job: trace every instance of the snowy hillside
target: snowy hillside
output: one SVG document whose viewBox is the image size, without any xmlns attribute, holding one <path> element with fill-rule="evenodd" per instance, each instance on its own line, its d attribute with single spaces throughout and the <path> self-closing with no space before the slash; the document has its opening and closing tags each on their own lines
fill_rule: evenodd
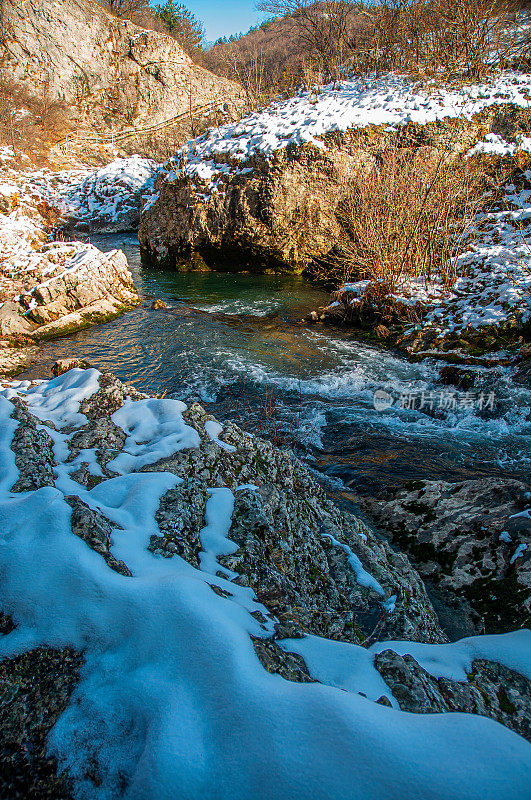
<svg viewBox="0 0 531 800">
<path fill-rule="evenodd" d="M 274 103 L 262 112 L 258 112 L 238 122 L 213 129 L 203 136 L 182 147 L 178 153 L 189 174 L 205 181 L 238 168 L 236 162 L 242 162 L 257 154 L 269 156 L 277 150 L 292 144 L 311 143 L 320 148 L 327 148 L 321 138 L 324 134 L 372 125 L 403 126 L 411 122 L 422 125 L 449 117 L 470 119 L 473 115 L 492 105 L 510 103 L 523 108 L 531 108 L 531 75 L 505 71 L 487 83 L 452 89 L 441 88 L 434 84 L 425 88 L 419 87 L 404 77 L 388 74 L 378 78 L 355 78 L 304 92 L 286 101 Z"/>
</svg>

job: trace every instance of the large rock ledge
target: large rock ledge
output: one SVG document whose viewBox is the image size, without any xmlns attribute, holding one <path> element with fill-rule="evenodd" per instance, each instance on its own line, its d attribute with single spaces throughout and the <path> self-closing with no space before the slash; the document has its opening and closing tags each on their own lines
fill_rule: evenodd
<svg viewBox="0 0 531 800">
<path fill-rule="evenodd" d="M 0 214 L 0 373 L 13 374 L 23 366 L 35 351 L 35 342 L 69 333 L 90 325 L 104 322 L 138 305 L 140 301 L 123 251 L 102 252 L 92 245 L 80 242 L 47 241 L 46 222 L 38 207 L 26 203 L 21 207 L 15 186 L 9 204 L 4 204 L 5 213 Z"/>
<path fill-rule="evenodd" d="M 473 119 L 442 119 L 423 125 L 412 123 L 397 129 L 375 125 L 322 135 L 324 149 L 312 144 L 291 144 L 267 157 L 256 152 L 246 160 L 234 159 L 223 153 L 214 153 L 216 177 L 203 177 L 200 169 L 189 170 L 184 159 L 181 164 L 171 160 L 156 180 L 154 200 L 149 203 L 142 214 L 139 237 L 145 261 L 166 266 L 205 266 L 221 269 L 262 271 L 268 269 L 301 272 L 332 253 L 342 234 L 337 211 L 349 192 L 349 182 L 360 167 L 376 165 L 379 157 L 392 147 L 426 148 L 426 154 L 449 149 L 457 155 L 467 152 L 478 140 L 491 132 L 525 130 L 529 122 L 529 111 L 502 103 L 476 114 Z"/>
<path fill-rule="evenodd" d="M 72 479 L 66 501 L 72 510 L 70 528 L 124 580 L 134 580 L 127 565 L 112 555 L 114 522 L 86 502 L 86 490 L 116 478 L 117 456 L 128 472 L 173 474 L 182 481 L 162 496 L 155 517 L 159 532 L 148 545 L 155 559 L 183 559 L 198 570 L 210 571 L 202 560 L 210 552 L 203 536 L 206 507 L 212 487 L 226 487 L 234 492 L 235 503 L 228 537 L 232 552 L 217 557 L 218 571 L 205 577 L 214 593 L 228 601 L 248 586 L 264 610 L 253 612 L 262 629 L 261 637 L 252 637 L 256 654 L 266 670 L 292 682 L 313 682 L 317 678 L 290 642 L 304 641 L 308 634 L 365 647 L 378 640 L 403 639 L 415 642 L 442 643 L 447 641 L 421 580 L 405 556 L 395 551 L 356 517 L 338 510 L 327 498 L 320 485 L 296 458 L 228 423 L 223 429 L 197 404 L 182 412 L 190 444 L 161 458 L 137 458 L 142 451 L 120 427 L 114 413 L 148 398 L 111 376 L 76 369 L 37 389 L 42 394 L 72 390 L 97 381 L 95 391 L 81 403 L 80 412 L 67 420 L 57 402 L 48 410 L 54 419 L 43 421 L 46 409 L 36 418 L 29 410 L 37 407 L 26 383 L 7 390 L 15 426 L 11 444 L 19 479 L 10 487 L 13 499 L 54 486 L 59 469 Z M 0 662 L 0 791 L 3 797 L 73 797 L 69 773 L 58 774 L 57 763 L 46 750 L 46 737 L 70 701 L 83 664 L 82 651 L 42 647 Z M 413 657 L 380 647 L 373 662 L 389 689 L 376 702 L 420 714 L 459 711 L 490 717 L 528 738 L 531 682 L 518 673 L 492 661 L 476 658 L 465 680 L 432 677 Z M 95 789 L 101 782 L 97 757 L 84 768 L 83 781 Z M 17 630 L 14 620 L 0 612 L 0 641 Z M 163 406 L 152 405 L 144 411 L 164 419 Z M 52 445 L 58 438 L 65 450 L 60 463 Z M 383 587 L 383 597 L 375 588 L 375 580 Z M 148 448 L 158 447 L 156 438 L 147 443 Z"/>
</svg>

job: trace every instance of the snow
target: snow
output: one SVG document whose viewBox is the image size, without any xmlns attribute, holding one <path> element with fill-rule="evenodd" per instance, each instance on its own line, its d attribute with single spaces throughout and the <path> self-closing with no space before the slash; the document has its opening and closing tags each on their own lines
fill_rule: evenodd
<svg viewBox="0 0 531 800">
<path fill-rule="evenodd" d="M 224 487 L 211 487 L 202 539 L 202 569 L 197 569 L 176 555 L 168 560 L 146 550 L 152 536 L 160 535 L 154 518 L 161 497 L 182 480 L 167 472 L 130 473 L 110 478 L 89 491 L 70 478 L 64 445 L 70 435 L 43 425 L 55 442 L 57 485 L 28 492 L 9 492 L 19 473 L 9 444 L 18 424 L 10 417 L 13 407 L 7 398 L 17 394 L 28 400 L 40 419 L 52 418 L 69 431 L 83 423 L 79 402 L 94 391 L 94 372 L 74 370 L 61 378 L 34 386 L 19 381 L 0 393 L 0 571 L 3 580 L 2 611 L 11 614 L 18 627 L 0 639 L 0 657 L 12 656 L 37 646 L 71 647 L 83 652 L 85 661 L 79 684 L 48 738 L 49 751 L 72 775 L 78 800 L 108 800 L 124 796 L 131 800 L 215 797 L 219 800 L 275 800 L 279 797 L 324 800 L 402 800 L 407 797 L 429 800 L 513 800 L 531 780 L 531 751 L 528 742 L 492 720 L 463 714 L 415 715 L 374 704 L 375 695 L 390 694 L 369 663 L 374 651 L 321 639 L 312 665 L 326 683 L 296 684 L 264 671 L 249 638 L 271 635 L 272 624 L 261 625 L 251 612 L 266 609 L 254 600 L 252 590 L 219 576 L 215 557 L 233 546 L 228 538 L 233 502 L 232 492 Z M 182 407 L 131 400 L 115 416 L 126 431 L 136 466 L 154 457 L 153 447 L 168 450 L 170 437 L 177 448 L 193 439 L 182 423 Z M 476 653 L 501 655 L 509 665 L 529 671 L 529 634 L 522 631 L 503 637 L 480 637 L 444 646 L 392 643 L 393 647 L 411 649 L 444 673 L 449 662 L 460 668 Z M 101 557 L 70 531 L 71 509 L 64 496 L 74 493 L 113 522 L 112 553 L 130 566 L 132 578 L 113 572 Z M 359 674 L 368 698 L 359 696 Z M 225 591 L 222 598 L 211 589 L 212 584 Z M 304 647 L 312 636 L 291 645 Z M 320 659 L 319 648 L 326 648 L 327 659 Z M 90 773 L 99 775 L 97 785 L 88 778 Z"/>
<path fill-rule="evenodd" d="M 370 589 L 383 596 L 385 593 L 378 581 L 364 569 L 358 556 L 352 552 L 351 548 L 335 539 L 330 533 L 325 533 L 322 538 L 328 538 L 334 546 L 340 547 L 346 553 L 348 562 L 354 572 L 357 583 L 366 588 Z"/>
<path fill-rule="evenodd" d="M 18 192 L 18 188 L 15 184 L 5 183 L 0 183 L 0 195 L 6 197 L 10 197 Z"/>
<path fill-rule="evenodd" d="M 500 156 L 514 156 L 520 150 L 527 153 L 531 152 L 531 138 L 519 135 L 516 142 L 508 142 L 499 135 L 494 133 L 488 133 L 483 141 L 477 143 L 474 147 L 470 149 L 466 155 L 469 157 L 478 154 Z"/>
<path fill-rule="evenodd" d="M 297 653 L 303 657 L 311 675 L 320 681 L 348 692 L 360 693 L 375 702 L 384 694 L 396 709 L 398 705 L 373 662 L 375 655 L 390 650 L 402 656 L 411 655 L 423 669 L 436 678 L 445 678 L 457 681 L 467 681 L 475 659 L 484 659 L 499 663 L 531 679 L 531 630 L 518 630 L 507 634 L 469 637 L 450 644 L 427 644 L 403 641 L 390 641 L 378 642 L 367 648 L 348 643 L 330 640 L 311 635 L 298 639 L 285 639 L 280 642 L 283 649 Z"/>
<path fill-rule="evenodd" d="M 223 430 L 223 426 L 219 423 L 215 421 L 207 421 L 204 425 L 205 430 L 211 441 L 215 442 L 219 446 L 229 452 L 236 452 L 236 447 L 224 442 L 219 438 Z"/>
<path fill-rule="evenodd" d="M 386 613 L 391 614 L 394 612 L 396 605 L 397 599 L 397 595 L 392 595 L 384 601 L 380 601 L 380 604 Z"/>
<path fill-rule="evenodd" d="M 506 209 L 478 216 L 475 229 L 463 251 L 456 259 L 455 268 L 459 276 L 447 293 L 443 304 L 434 304 L 425 320 L 424 325 L 435 325 L 443 332 L 451 333 L 469 328 L 474 330 L 491 325 L 505 325 L 512 319 L 525 324 L 531 317 L 531 231 L 526 225 L 526 220 L 531 217 L 531 192 L 523 190 L 517 194 L 508 187 L 501 203 Z"/>
<path fill-rule="evenodd" d="M 142 203 L 152 196 L 155 179 L 159 166 L 155 161 L 136 155 L 126 158 L 118 158 L 106 165 L 97 169 L 86 167 L 76 169 L 53 172 L 47 169 L 17 173 L 16 177 L 21 186 L 22 194 L 36 201 L 45 201 L 58 210 L 66 217 L 79 223 L 103 221 L 107 224 L 127 222 L 129 216 L 139 214 Z"/>
<path fill-rule="evenodd" d="M 335 641 L 312 635 L 303 638 L 282 640 L 280 644 L 284 650 L 297 653 L 302 656 L 312 676 L 323 683 L 351 693 L 361 693 L 371 700 L 376 701 L 383 696 L 387 697 L 395 708 L 399 708 L 398 704 L 381 675 L 373 666 L 373 655 L 369 649 L 345 642 Z"/>
<path fill-rule="evenodd" d="M 531 86 L 531 76 L 521 73 L 507 71 L 499 73 L 486 83 L 456 88 L 442 88 L 433 84 L 422 88 L 403 76 L 390 73 L 378 77 L 354 78 L 303 92 L 285 101 L 273 103 L 267 108 L 240 121 L 212 129 L 202 136 L 184 145 L 176 155 L 190 176 L 202 182 L 219 187 L 215 180 L 224 174 L 241 172 L 240 164 L 258 154 L 269 159 L 276 151 L 292 144 L 309 143 L 326 150 L 326 143 L 320 137 L 327 133 L 375 125 L 394 128 L 406 125 L 411 122 L 422 125 L 449 117 L 471 119 L 473 115 L 490 106 L 503 103 L 510 103 L 523 108 L 530 108 L 529 90 Z M 176 176 L 173 166 L 168 166 L 166 180 L 174 180 Z"/>
<path fill-rule="evenodd" d="M 51 421 L 56 428 L 60 429 L 70 425 L 77 425 L 87 423 L 87 418 L 78 410 L 82 401 L 92 396 L 99 388 L 98 380 L 100 373 L 95 369 L 74 369 L 58 377 L 46 382 L 41 382 L 33 386 L 23 384 L 15 388 L 8 388 L 2 392 L 7 399 L 19 396 L 23 397 L 26 402 L 29 412 L 43 421 Z"/>
<path fill-rule="evenodd" d="M 131 472 L 170 456 L 179 450 L 199 446 L 200 440 L 198 432 L 184 423 L 182 412 L 186 410 L 186 405 L 180 401 L 169 399 L 148 398 L 136 401 L 128 401 L 112 415 L 111 420 L 125 431 L 127 437 L 123 450 L 108 466 L 110 470 L 123 474 Z"/>
<path fill-rule="evenodd" d="M 13 146 L 8 146 L 2 145 L 4 146 L 0 146 L 0 162 L 5 164 L 15 160 L 15 154 Z"/>
<path fill-rule="evenodd" d="M 401 655 L 409 654 L 430 674 L 437 678 L 445 678 L 461 681 L 465 681 L 472 668 L 472 664 L 475 659 L 482 659 L 497 662 L 531 679 L 531 630 L 524 629 L 505 634 L 468 637 L 452 643 L 434 645 L 415 642 L 379 642 L 371 646 L 370 651 L 374 654 L 390 649 Z"/>
<path fill-rule="evenodd" d="M 525 543 L 519 544 L 515 551 L 510 560 L 511 565 L 515 563 L 518 558 L 522 557 L 527 549 L 528 545 Z"/>
<path fill-rule="evenodd" d="M 218 556 L 231 554 L 237 551 L 238 546 L 227 537 L 232 523 L 232 516 L 234 508 L 234 496 L 231 490 L 225 488 L 209 489 L 210 499 L 207 503 L 205 515 L 207 525 L 199 532 L 203 550 L 200 555 L 200 565 L 202 570 L 213 575 L 220 569 L 217 560 Z M 236 573 L 231 577 L 237 577 Z"/>
</svg>

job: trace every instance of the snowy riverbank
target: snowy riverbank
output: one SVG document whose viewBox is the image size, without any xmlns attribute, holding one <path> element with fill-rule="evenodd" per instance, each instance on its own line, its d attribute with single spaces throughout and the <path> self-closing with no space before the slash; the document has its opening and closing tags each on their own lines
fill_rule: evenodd
<svg viewBox="0 0 531 800">
<path fill-rule="evenodd" d="M 66 772 L 68 790 L 78 798 L 212 795 L 232 800 L 260 792 L 261 797 L 391 798 L 399 800 L 412 791 L 427 799 L 459 795 L 464 800 L 512 798 L 529 782 L 529 743 L 498 723 L 470 714 L 406 714 L 382 677 L 384 652 L 411 653 L 420 669 L 454 687 L 470 685 L 469 704 L 453 710 L 473 710 L 469 672 L 482 659 L 499 663 L 527 687 L 530 672 L 528 632 L 471 639 L 447 646 L 413 569 L 354 518 L 338 513 L 305 470 L 289 456 L 228 424 L 223 430 L 196 407 L 189 409 L 177 401 L 147 397 L 94 370 L 73 370 L 50 382 L 6 384 L 0 395 L 2 421 L 0 500 L 2 573 L 6 576 L 2 609 L 16 627 L 0 638 L 4 682 L 16 688 L 22 652 L 56 648 L 55 679 L 72 669 L 72 649 L 85 660 L 74 690 L 55 707 L 56 721 L 45 746 Z M 380 607 L 379 644 L 363 648 L 365 610 Z M 13 700 L 3 713 L 26 714 Z M 504 677 L 505 692 L 513 699 L 512 679 Z M 32 772 L 31 756 L 24 756 L 25 770 Z M 340 612 L 345 591 L 350 599 Z"/>
</svg>

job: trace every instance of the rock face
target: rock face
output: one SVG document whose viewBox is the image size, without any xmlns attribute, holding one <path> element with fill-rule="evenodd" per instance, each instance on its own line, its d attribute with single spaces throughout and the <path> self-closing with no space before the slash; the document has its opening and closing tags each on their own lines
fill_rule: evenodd
<svg viewBox="0 0 531 800">
<path fill-rule="evenodd" d="M 501 632 L 529 624 L 531 609 L 531 518 L 523 510 L 530 505 L 529 487 L 517 480 L 486 478 L 453 484 L 440 481 L 416 481 L 387 501 L 367 499 L 363 502 L 379 525 L 404 549 L 410 554 L 423 578 L 434 582 L 452 604 L 464 601 L 470 604 L 476 631 Z"/>
<path fill-rule="evenodd" d="M 451 148 L 457 153 L 464 152 L 504 117 L 504 110 L 487 109 L 471 121 L 440 120 L 427 126 L 411 124 L 397 130 L 376 126 L 325 134 L 321 137 L 324 147 L 313 144 L 291 144 L 268 155 L 256 152 L 246 158 L 230 156 L 227 152 L 216 151 L 216 141 L 212 144 L 203 170 L 195 163 L 189 169 L 184 155 L 182 162 L 170 161 L 157 179 L 155 189 L 158 194 L 142 215 L 139 236 L 146 261 L 170 267 L 187 261 L 226 270 L 249 269 L 255 271 L 270 269 L 300 272 L 334 252 L 342 233 L 338 212 L 349 191 L 349 182 L 360 169 L 372 167 L 390 147 L 424 148 L 427 159 L 444 148 Z M 247 122 L 251 132 L 256 121 L 251 117 Z M 239 123 L 238 130 L 245 129 L 245 122 Z"/>
<path fill-rule="evenodd" d="M 250 269 L 257 271 L 269 269 L 301 271 L 317 257 L 330 252 L 341 231 L 334 211 L 346 190 L 346 182 L 361 156 L 336 149 L 325 153 L 312 146 L 286 148 L 277 152 L 269 159 L 258 156 L 240 166 L 250 173 L 237 172 L 224 177 L 216 192 L 212 193 L 208 182 L 180 174 L 173 176 L 162 173 L 157 179 L 155 188 L 159 193 L 158 200 L 142 215 L 139 237 L 144 256 L 148 261 L 172 267 L 181 260 L 198 255 L 207 265 L 225 269 Z"/>
<path fill-rule="evenodd" d="M 120 250 L 103 253 L 93 246 L 77 242 L 73 243 L 53 242 L 45 245 L 33 254 L 30 263 L 20 270 L 4 268 L 2 277 L 12 282 L 13 291 L 18 291 L 12 300 L 6 301 L 0 309 L 0 335 L 6 337 L 15 334 L 31 335 L 37 338 L 46 338 L 92 323 L 104 321 L 138 304 L 138 296 L 128 269 L 126 257 Z"/>
<path fill-rule="evenodd" d="M 34 342 L 40 339 L 49 338 L 107 320 L 137 305 L 140 301 L 130 273 L 125 255 L 120 251 L 104 253 L 91 245 L 79 242 L 47 242 L 46 221 L 36 206 L 26 203 L 4 215 L 0 213 L 0 372 L 13 373 L 34 353 Z"/>
<path fill-rule="evenodd" d="M 14 0 L 4 0 L 2 19 L 4 34 L 0 48 L 1 61 L 8 74 L 27 91 L 34 95 L 62 101 L 76 109 L 82 122 L 119 130 L 125 126 L 152 126 L 189 111 L 189 107 L 234 105 L 241 103 L 241 87 L 194 65 L 175 40 L 165 34 L 144 30 L 129 22 L 113 17 L 93 0 L 33 0 L 22 5 Z"/>
<path fill-rule="evenodd" d="M 471 713 L 489 717 L 509 727 L 527 739 L 531 740 L 531 719 L 529 713 L 531 697 L 531 683 L 517 673 L 498 664 L 480 659 L 474 661 L 466 683 L 443 678 L 435 678 L 427 672 L 409 655 L 401 656 L 388 649 L 375 657 L 374 664 L 388 685 L 403 711 L 418 713 L 434 713 L 457 712 Z"/>
</svg>

